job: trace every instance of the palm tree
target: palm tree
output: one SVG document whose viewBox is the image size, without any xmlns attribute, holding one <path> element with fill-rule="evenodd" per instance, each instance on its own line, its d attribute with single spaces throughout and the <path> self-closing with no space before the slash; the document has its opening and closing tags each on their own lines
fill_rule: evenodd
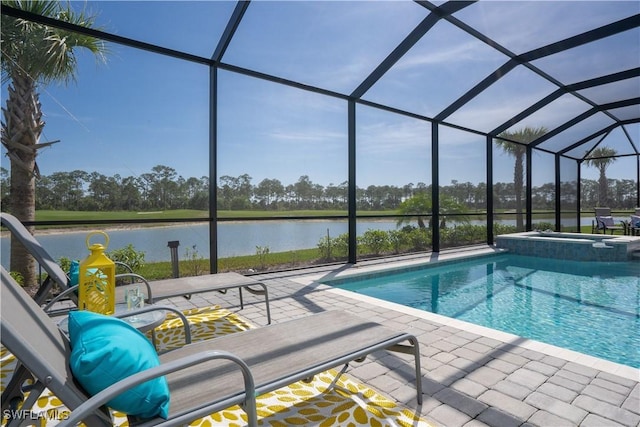
<svg viewBox="0 0 640 427">
<path fill-rule="evenodd" d="M 608 191 L 608 184 L 606 174 L 606 170 L 616 159 L 617 152 L 613 149 L 605 146 L 594 149 L 584 160 L 587 165 L 596 167 L 599 171 L 599 177 L 598 206 L 608 206 L 609 202 Z"/>
<path fill-rule="evenodd" d="M 522 201 L 524 184 L 524 160 L 526 152 L 526 145 L 536 140 L 548 132 L 545 127 L 533 128 L 528 126 L 520 130 L 512 132 L 506 131 L 499 134 L 497 138 L 505 138 L 522 144 L 514 143 L 500 139 L 496 140 L 497 144 L 505 153 L 515 157 L 514 174 L 514 187 L 516 202 L 516 224 L 517 230 L 524 230 Z"/>
<path fill-rule="evenodd" d="M 35 180 L 40 176 L 36 160 L 37 150 L 54 142 L 40 143 L 40 137 L 45 125 L 38 92 L 39 86 L 54 82 L 65 83 L 75 80 L 77 61 L 75 53 L 76 48 L 87 48 L 103 63 L 106 50 L 103 42 L 95 38 L 2 14 L 1 19 L 2 56 L 1 61 L 3 83 L 10 82 L 1 127 L 1 141 L 7 151 L 11 166 L 9 210 L 21 221 L 35 221 Z M 55 0 L 3 0 L 2 5 L 90 28 L 94 25 L 95 17 L 73 11 L 68 3 Z M 21 275 L 25 286 L 37 285 L 35 262 L 22 246 L 12 238 L 10 270 Z M 33 234 L 34 228 L 29 226 L 29 231 Z"/>
</svg>

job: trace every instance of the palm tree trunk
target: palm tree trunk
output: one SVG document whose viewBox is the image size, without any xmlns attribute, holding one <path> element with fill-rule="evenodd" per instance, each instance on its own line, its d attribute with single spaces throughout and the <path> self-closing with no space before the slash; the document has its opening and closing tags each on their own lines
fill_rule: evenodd
<svg viewBox="0 0 640 427">
<path fill-rule="evenodd" d="M 524 166 L 523 161 L 523 155 L 522 151 L 518 150 L 516 154 L 514 172 L 514 187 L 516 203 L 516 226 L 518 231 L 524 231 L 523 209 L 522 207 L 523 179 Z"/>
<path fill-rule="evenodd" d="M 4 116 L 4 122 L 2 126 L 2 143 L 7 149 L 11 167 L 10 204 L 10 212 L 22 222 L 35 221 L 35 180 L 37 144 L 44 124 L 41 119 L 42 114 L 35 83 L 31 78 L 20 73 L 15 73 L 12 77 L 13 86 L 8 89 L 7 109 L 3 110 Z M 38 285 L 36 270 L 36 261 L 16 239 L 11 239 L 10 258 L 10 270 L 22 276 L 25 287 L 33 288 Z M 26 228 L 33 234 L 34 230 L 33 225 Z"/>
<path fill-rule="evenodd" d="M 606 167 L 600 166 L 599 169 L 599 206 L 609 206 L 608 188 L 608 184 L 606 174 Z"/>
</svg>

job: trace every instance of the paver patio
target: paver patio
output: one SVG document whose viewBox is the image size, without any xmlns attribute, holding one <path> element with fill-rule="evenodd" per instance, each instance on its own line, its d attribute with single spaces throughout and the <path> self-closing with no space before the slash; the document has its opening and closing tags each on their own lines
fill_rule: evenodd
<svg viewBox="0 0 640 427">
<path fill-rule="evenodd" d="M 267 284 L 271 302 L 271 315 L 274 323 L 332 309 L 345 310 L 416 335 L 421 343 L 424 402 L 420 408 L 416 404 L 413 369 L 408 356 L 383 352 L 377 353 L 362 363 L 354 363 L 349 371 L 351 375 L 437 424 L 448 427 L 467 426 L 633 426 L 640 425 L 640 370 L 626 367 L 520 338 L 498 339 L 505 334 L 488 332 L 484 328 L 469 326 L 428 313 L 424 315 L 387 303 L 379 303 L 372 299 L 334 289 L 311 281 L 314 277 L 335 275 L 337 270 L 345 270 L 344 266 L 264 274 L 254 276 Z M 237 292 L 215 293 L 192 296 L 191 301 L 181 297 L 168 300 L 180 308 L 217 304 L 233 309 L 257 326 L 266 323 L 264 302 L 258 297 L 245 294 L 245 309 L 239 310 Z M 366 262 L 355 268 L 367 267 Z"/>
</svg>

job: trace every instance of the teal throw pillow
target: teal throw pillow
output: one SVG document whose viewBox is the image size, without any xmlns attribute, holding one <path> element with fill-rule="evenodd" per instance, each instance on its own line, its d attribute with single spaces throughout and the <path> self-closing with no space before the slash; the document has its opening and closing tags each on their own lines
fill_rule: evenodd
<svg viewBox="0 0 640 427">
<path fill-rule="evenodd" d="M 156 351 L 150 342 L 143 334 L 121 319 L 86 311 L 72 311 L 69 316 L 69 333 L 71 345 L 70 366 L 75 378 L 93 396 L 116 382 L 142 371 L 160 365 Z M 159 416 L 166 419 L 168 415 L 170 395 L 165 377 L 159 377 L 148 381 L 130 389 L 107 403 L 112 409 L 144 418 Z"/>
</svg>

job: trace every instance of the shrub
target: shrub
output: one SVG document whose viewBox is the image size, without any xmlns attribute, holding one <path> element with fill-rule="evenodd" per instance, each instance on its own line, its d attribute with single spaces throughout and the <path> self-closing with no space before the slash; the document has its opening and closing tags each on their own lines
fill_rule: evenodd
<svg viewBox="0 0 640 427">
<path fill-rule="evenodd" d="M 185 267 L 187 271 L 185 276 L 196 276 L 204 274 L 206 270 L 207 264 L 204 258 L 198 253 L 197 246 L 193 245 L 191 250 L 187 247 L 185 251 L 185 257 L 186 259 L 184 263 L 182 263 Z"/>
<path fill-rule="evenodd" d="M 486 242 L 486 227 L 484 226 L 467 224 L 463 224 L 441 230 L 441 244 L 445 247 L 452 247 L 470 244 L 476 244 Z"/>
<path fill-rule="evenodd" d="M 389 245 L 394 254 L 398 254 L 409 246 L 409 240 L 406 232 L 399 230 L 389 230 L 388 233 Z"/>
<path fill-rule="evenodd" d="M 24 277 L 20 273 L 15 271 L 11 271 L 9 274 L 19 285 L 24 286 Z"/>
<path fill-rule="evenodd" d="M 373 253 L 375 255 L 379 255 L 384 252 L 388 250 L 390 246 L 390 242 L 389 235 L 387 232 L 379 230 L 367 230 L 361 238 L 361 243 L 363 247 L 368 249 L 369 253 Z"/>
<path fill-rule="evenodd" d="M 270 248 L 267 246 L 256 246 L 256 254 L 259 260 L 260 267 L 259 265 L 260 270 L 264 270 L 266 268 L 266 264 L 267 256 L 270 252 Z"/>
<path fill-rule="evenodd" d="M 344 233 L 335 238 L 331 239 L 329 236 L 321 238 L 317 246 L 318 248 L 321 260 L 328 261 L 341 258 L 348 256 L 348 233 Z"/>
<path fill-rule="evenodd" d="M 516 233 L 518 231 L 516 226 L 512 225 L 507 225 L 499 223 L 494 223 L 494 233 L 495 235 L 506 234 Z"/>
<path fill-rule="evenodd" d="M 540 222 L 532 224 L 532 228 L 534 230 L 539 230 L 543 231 L 548 230 L 555 230 L 555 225 L 552 224 L 547 222 Z"/>
<path fill-rule="evenodd" d="M 330 259 L 331 253 L 331 239 L 327 236 L 321 238 L 317 245 L 317 247 L 319 251 L 319 255 L 321 260 L 326 260 Z"/>
<path fill-rule="evenodd" d="M 58 263 L 63 271 L 67 272 L 67 274 L 70 270 L 71 266 L 71 259 L 67 257 L 61 257 L 58 261 Z"/>
<path fill-rule="evenodd" d="M 349 239 L 348 233 L 344 233 L 331 240 L 332 254 L 332 259 L 340 258 L 348 257 Z"/>
<path fill-rule="evenodd" d="M 134 272 L 138 272 L 144 266 L 145 262 L 145 253 L 142 251 L 136 251 L 132 244 L 128 244 L 126 247 L 118 249 L 113 250 L 106 253 L 109 258 L 114 261 L 121 262 L 128 265 Z"/>
<path fill-rule="evenodd" d="M 408 234 L 408 238 L 411 245 L 411 250 L 416 251 L 424 251 L 431 248 L 431 235 L 429 230 L 421 228 L 413 228 Z"/>
</svg>

